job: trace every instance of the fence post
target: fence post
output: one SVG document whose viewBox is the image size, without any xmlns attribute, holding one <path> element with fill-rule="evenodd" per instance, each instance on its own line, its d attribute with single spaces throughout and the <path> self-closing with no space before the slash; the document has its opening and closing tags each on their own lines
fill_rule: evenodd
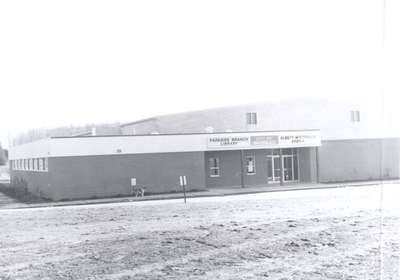
<svg viewBox="0 0 400 280">
<path fill-rule="evenodd" d="M 183 189 L 184 197 L 184 202 L 186 205 L 186 187 L 187 183 L 186 176 L 180 176 L 180 184 Z"/>
</svg>

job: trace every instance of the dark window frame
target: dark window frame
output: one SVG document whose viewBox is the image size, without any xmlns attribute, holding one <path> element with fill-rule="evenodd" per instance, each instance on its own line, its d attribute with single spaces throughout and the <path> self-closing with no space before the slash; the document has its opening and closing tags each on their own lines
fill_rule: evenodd
<svg viewBox="0 0 400 280">
<path fill-rule="evenodd" d="M 209 160 L 209 171 L 210 177 L 219 177 L 221 176 L 220 167 L 220 161 L 218 157 L 210 157 Z"/>
<path fill-rule="evenodd" d="M 257 125 L 257 112 L 247 112 L 246 115 L 246 121 L 247 125 Z"/>
</svg>

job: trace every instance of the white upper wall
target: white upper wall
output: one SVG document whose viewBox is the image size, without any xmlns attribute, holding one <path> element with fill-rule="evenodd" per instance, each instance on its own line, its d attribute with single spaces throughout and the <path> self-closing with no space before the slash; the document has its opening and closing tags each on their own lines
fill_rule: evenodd
<svg viewBox="0 0 400 280">
<path fill-rule="evenodd" d="M 51 154 L 51 149 L 50 147 L 52 139 L 50 138 L 45 138 L 47 139 L 42 139 L 37 141 L 15 146 L 9 148 L 9 160 L 20 159 L 30 158 L 49 157 Z"/>
<path fill-rule="evenodd" d="M 348 103 L 325 99 L 303 98 L 270 103 L 254 104 L 190 112 L 156 117 L 150 120 L 122 127 L 123 134 L 131 134 L 132 130 L 137 134 L 146 134 L 156 130 L 160 133 L 204 133 L 207 127 L 212 127 L 216 132 L 235 131 L 233 132 L 248 131 L 293 130 L 320 129 L 322 140 L 355 139 L 361 139 L 391 137 L 400 137 L 400 127 L 387 110 L 383 113 L 380 104 L 356 103 Z M 256 112 L 258 124 L 254 127 L 246 126 L 246 112 Z M 351 122 L 351 111 L 360 111 L 360 122 Z"/>
<path fill-rule="evenodd" d="M 225 150 L 252 149 L 306 147 L 319 146 L 321 142 L 319 130 L 311 130 L 307 131 L 286 131 L 241 133 L 198 134 L 176 135 L 158 135 L 93 137 L 50 138 L 18 146 L 15 146 L 10 149 L 10 160 L 18 159 L 46 157 L 88 156 L 99 155 L 139 154 L 148 153 L 185 152 Z"/>
</svg>

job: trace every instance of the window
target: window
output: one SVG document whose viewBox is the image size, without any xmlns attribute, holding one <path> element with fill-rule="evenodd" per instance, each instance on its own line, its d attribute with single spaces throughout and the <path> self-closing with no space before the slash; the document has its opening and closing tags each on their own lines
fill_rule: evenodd
<svg viewBox="0 0 400 280">
<path fill-rule="evenodd" d="M 209 158 L 210 173 L 210 177 L 219 177 L 220 175 L 219 158 Z"/>
<path fill-rule="evenodd" d="M 44 171 L 48 171 L 48 158 L 44 158 Z"/>
<path fill-rule="evenodd" d="M 43 159 L 41 158 L 39 159 L 38 160 L 38 166 L 39 164 L 38 169 L 39 171 L 43 171 L 44 170 L 43 167 Z"/>
<path fill-rule="evenodd" d="M 351 111 L 351 122 L 360 122 L 360 111 L 356 110 L 357 111 Z"/>
<path fill-rule="evenodd" d="M 255 157 L 254 153 L 250 153 L 246 155 L 246 166 L 247 174 L 250 175 L 254 175 L 256 173 L 255 164 Z"/>
<path fill-rule="evenodd" d="M 246 119 L 247 125 L 256 125 L 257 123 L 257 113 L 253 112 L 248 112 L 250 113 L 246 113 Z"/>
</svg>

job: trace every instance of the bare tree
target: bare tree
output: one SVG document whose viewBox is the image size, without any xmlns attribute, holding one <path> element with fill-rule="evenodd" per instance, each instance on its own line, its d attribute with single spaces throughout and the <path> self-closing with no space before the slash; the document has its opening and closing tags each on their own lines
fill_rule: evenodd
<svg viewBox="0 0 400 280">
<path fill-rule="evenodd" d="M 120 123 L 111 123 L 109 124 L 88 124 L 80 126 L 72 126 L 74 125 L 51 128 L 38 128 L 32 129 L 22 133 L 20 133 L 13 138 L 12 143 L 14 145 L 18 145 L 35 141 L 45 138 L 50 137 L 68 137 L 82 135 L 89 135 L 92 130 L 92 128 L 96 128 L 97 135 L 117 135 L 121 134 L 120 129 Z"/>
<path fill-rule="evenodd" d="M 3 149 L 1 145 L 1 142 L 0 144 L 0 165 L 5 165 L 6 163 L 6 157 Z"/>
</svg>

